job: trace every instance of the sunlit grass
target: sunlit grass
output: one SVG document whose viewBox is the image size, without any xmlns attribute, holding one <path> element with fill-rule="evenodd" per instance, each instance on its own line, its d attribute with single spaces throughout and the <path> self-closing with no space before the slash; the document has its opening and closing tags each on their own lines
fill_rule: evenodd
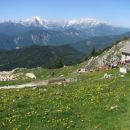
<svg viewBox="0 0 130 130">
<path fill-rule="evenodd" d="M 60 70 L 56 70 L 56 76 L 63 74 L 66 76 L 70 76 L 77 77 L 78 82 L 69 84 L 55 85 L 51 85 L 44 87 L 24 89 L 0 90 L 0 94 L 1 98 L 0 103 L 0 129 L 3 130 L 67 130 L 65 129 L 74 130 L 120 130 L 122 126 L 122 115 L 128 112 L 127 110 L 128 102 L 130 98 L 129 94 L 130 92 L 130 75 L 128 74 L 123 78 L 120 77 L 118 70 L 114 69 L 115 70 L 105 70 L 100 72 L 88 73 L 77 75 L 69 73 L 74 71 L 71 67 L 65 70 L 64 72 Z M 104 79 L 103 76 L 105 72 L 112 74 L 111 78 L 107 79 Z M 36 73 L 40 75 L 38 79 L 42 79 L 42 74 L 46 70 L 42 70 Z M 45 72 L 49 74 L 51 72 Z M 128 130 L 127 128 L 124 130 Z"/>
</svg>

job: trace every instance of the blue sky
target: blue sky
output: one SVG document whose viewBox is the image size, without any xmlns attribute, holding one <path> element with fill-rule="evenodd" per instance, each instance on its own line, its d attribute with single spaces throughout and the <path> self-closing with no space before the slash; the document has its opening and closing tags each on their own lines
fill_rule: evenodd
<svg viewBox="0 0 130 130">
<path fill-rule="evenodd" d="M 17 20 L 27 18 L 29 18 L 33 16 L 39 16 L 46 19 L 58 20 L 69 19 L 91 18 L 93 18 L 105 21 L 111 22 L 114 24 L 123 26 L 130 27 L 130 0 L 0 0 L 0 21 L 7 20 Z"/>
</svg>

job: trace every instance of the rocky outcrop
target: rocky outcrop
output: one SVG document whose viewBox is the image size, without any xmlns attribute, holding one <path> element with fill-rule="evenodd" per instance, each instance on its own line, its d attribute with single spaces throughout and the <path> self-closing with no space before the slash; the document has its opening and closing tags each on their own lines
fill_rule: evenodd
<svg viewBox="0 0 130 130">
<path fill-rule="evenodd" d="M 36 79 L 36 76 L 32 73 L 26 73 L 25 76 L 32 79 Z"/>
<path fill-rule="evenodd" d="M 92 58 L 88 60 L 85 66 L 85 68 L 89 69 L 92 68 L 96 69 L 97 68 L 103 68 L 107 66 L 107 67 L 110 66 L 111 68 L 111 64 L 113 66 L 117 66 L 121 61 L 121 50 L 128 42 L 128 40 L 124 41 L 122 41 L 115 45 L 110 49 L 105 51 L 101 54 L 95 57 L 90 57 Z"/>
<path fill-rule="evenodd" d="M 4 71 L 0 72 L 0 81 L 5 81 L 16 80 L 16 77 L 14 76 L 12 71 Z"/>
</svg>

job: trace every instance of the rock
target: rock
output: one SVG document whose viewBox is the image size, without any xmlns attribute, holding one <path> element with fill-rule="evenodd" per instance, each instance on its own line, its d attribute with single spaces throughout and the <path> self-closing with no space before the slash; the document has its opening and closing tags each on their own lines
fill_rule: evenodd
<svg viewBox="0 0 130 130">
<path fill-rule="evenodd" d="M 106 50 L 102 53 L 96 57 L 93 57 L 91 58 L 87 61 L 85 66 L 86 68 L 90 67 L 94 69 L 97 68 L 101 67 L 105 68 L 103 67 L 107 68 L 105 67 L 109 68 L 107 67 L 116 68 L 121 64 L 121 57 L 122 53 L 121 49 L 126 43 L 126 41 L 121 41 L 123 42 L 119 42 L 119 44 L 113 45 L 112 48 Z M 127 71 L 128 73 L 128 68 Z"/>
<path fill-rule="evenodd" d="M 16 80 L 16 78 L 13 74 L 12 71 L 4 71 L 0 72 L 0 81 L 5 81 Z"/>
<path fill-rule="evenodd" d="M 86 72 L 86 68 L 81 68 L 77 70 L 77 73 L 82 73 Z"/>
<path fill-rule="evenodd" d="M 111 78 L 111 74 L 105 73 L 104 76 L 104 78 L 109 79 L 107 78 Z"/>
<path fill-rule="evenodd" d="M 116 104 L 115 106 L 111 106 L 110 109 L 111 110 L 112 110 L 118 107 Z"/>
<path fill-rule="evenodd" d="M 36 76 L 32 73 L 26 73 L 25 76 L 32 79 L 36 79 Z"/>
<path fill-rule="evenodd" d="M 124 75 L 120 75 L 120 77 L 124 78 L 125 76 Z"/>
<path fill-rule="evenodd" d="M 127 73 L 127 69 L 125 67 L 121 67 L 119 71 L 120 71 L 120 73 L 126 74 Z"/>
</svg>

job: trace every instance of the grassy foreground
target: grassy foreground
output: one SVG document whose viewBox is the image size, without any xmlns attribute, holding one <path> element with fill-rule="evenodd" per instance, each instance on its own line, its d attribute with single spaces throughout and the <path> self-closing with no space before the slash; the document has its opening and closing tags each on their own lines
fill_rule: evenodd
<svg viewBox="0 0 130 130">
<path fill-rule="evenodd" d="M 130 118 L 128 115 L 130 115 L 130 74 L 126 74 L 124 78 L 120 77 L 118 70 L 115 69 L 111 70 L 75 75 L 79 82 L 68 84 L 56 85 L 52 85 L 44 87 L 25 89 L 0 90 L 0 130 L 68 130 L 125 130 L 129 130 L 130 128 L 129 124 Z M 111 78 L 107 79 L 103 78 L 103 76 L 106 72 L 112 74 Z"/>
</svg>

